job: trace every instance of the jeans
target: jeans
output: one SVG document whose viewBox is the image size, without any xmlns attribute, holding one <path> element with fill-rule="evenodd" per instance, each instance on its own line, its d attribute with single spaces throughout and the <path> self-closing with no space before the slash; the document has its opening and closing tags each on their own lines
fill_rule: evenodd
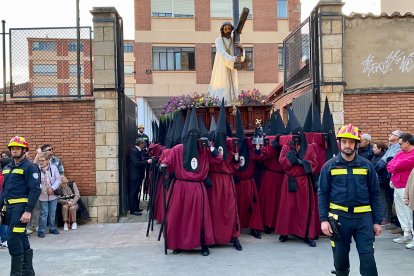
<svg viewBox="0 0 414 276">
<path fill-rule="evenodd" d="M 0 235 L 1 241 L 2 243 L 6 241 L 7 241 L 8 230 L 8 226 L 6 225 L 0 225 Z"/>
<path fill-rule="evenodd" d="M 46 225 L 47 221 L 49 224 L 49 231 L 54 230 L 56 229 L 55 222 L 56 209 L 57 207 L 58 199 L 54 199 L 56 200 L 46 201 L 39 201 L 40 208 L 40 212 L 39 225 L 38 233 L 45 233 Z"/>
</svg>

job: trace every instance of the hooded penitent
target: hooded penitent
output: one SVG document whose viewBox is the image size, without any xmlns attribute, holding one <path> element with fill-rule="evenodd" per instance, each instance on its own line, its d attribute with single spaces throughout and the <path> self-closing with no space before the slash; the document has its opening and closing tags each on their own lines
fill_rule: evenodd
<svg viewBox="0 0 414 276">
<path fill-rule="evenodd" d="M 165 145 L 166 133 L 167 135 L 166 131 L 167 121 L 160 120 L 159 133 L 159 143 L 162 147 L 163 146 Z"/>
<path fill-rule="evenodd" d="M 191 113 L 188 126 L 188 131 L 182 142 L 183 142 L 183 165 L 185 170 L 191 172 L 198 171 L 199 167 L 199 160 L 198 143 L 199 135 L 200 137 L 198 126 L 195 107 L 193 107 Z"/>
<path fill-rule="evenodd" d="M 174 118 L 171 119 L 168 125 L 168 127 L 166 137 L 165 145 L 168 149 L 173 147 L 173 143 L 174 125 Z"/>
<path fill-rule="evenodd" d="M 298 156 L 301 160 L 305 156 L 308 144 L 307 143 L 305 134 L 301 125 L 294 113 L 293 109 L 289 109 L 288 114 L 289 114 L 288 125 L 291 130 L 291 134 L 298 137 L 298 145 L 300 145 L 300 147 L 298 152 Z"/>
<path fill-rule="evenodd" d="M 191 111 L 188 107 L 186 114 L 184 127 L 182 131 L 181 138 L 181 140 L 182 142 L 187 134 L 188 130 L 189 120 L 191 115 Z"/>
<path fill-rule="evenodd" d="M 330 111 L 329 103 L 327 98 L 326 96 L 325 102 L 325 106 L 323 114 L 322 123 L 322 127 L 323 133 L 327 134 L 326 135 L 327 141 L 326 160 L 328 160 L 339 153 L 338 146 L 336 140 L 335 129 L 333 120 L 332 115 Z"/>
<path fill-rule="evenodd" d="M 222 104 L 220 108 L 220 111 L 219 116 L 217 121 L 217 125 L 215 133 L 214 144 L 215 148 L 220 152 L 222 152 L 223 158 L 225 161 L 227 156 L 226 151 L 226 137 L 227 133 L 226 128 L 226 117 L 225 110 L 224 97 L 222 100 Z"/>
<path fill-rule="evenodd" d="M 178 112 L 175 119 L 174 130 L 173 142 L 173 146 L 177 145 L 182 143 L 181 140 L 182 131 L 184 126 L 183 121 L 182 114 L 179 112 Z"/>
<path fill-rule="evenodd" d="M 316 105 L 312 103 L 309 108 L 305 121 L 303 128 L 304 131 L 307 132 L 321 133 L 322 131 L 322 127 L 320 114 L 319 110 Z"/>
<path fill-rule="evenodd" d="M 198 117 L 198 125 L 200 133 L 200 137 L 203 138 L 208 138 L 209 136 L 209 134 L 204 122 L 202 118 L 200 117 Z"/>
<path fill-rule="evenodd" d="M 208 137 L 210 141 L 214 141 L 214 139 L 216 131 L 217 126 L 216 123 L 214 116 L 212 114 L 211 118 L 210 127 L 208 135 Z"/>
<path fill-rule="evenodd" d="M 240 166 L 239 170 L 241 171 L 246 169 L 248 167 L 250 159 L 248 143 L 244 132 L 242 119 L 239 110 L 237 110 L 236 117 L 236 136 L 239 140 L 238 153 L 239 151 L 240 161 Z"/>
</svg>

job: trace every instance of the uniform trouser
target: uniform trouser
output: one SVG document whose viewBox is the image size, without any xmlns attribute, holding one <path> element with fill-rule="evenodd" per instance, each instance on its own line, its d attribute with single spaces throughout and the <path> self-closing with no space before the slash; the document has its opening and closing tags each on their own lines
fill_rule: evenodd
<svg viewBox="0 0 414 276">
<path fill-rule="evenodd" d="M 22 256 L 26 251 L 30 249 L 30 246 L 28 238 L 26 234 L 26 224 L 19 222 L 26 206 L 23 202 L 18 204 L 8 205 L 6 207 L 8 226 L 8 249 L 11 256 Z"/>
<path fill-rule="evenodd" d="M 360 259 L 360 272 L 362 276 L 371 276 L 378 275 L 374 255 L 374 244 L 375 238 L 373 232 L 373 225 L 371 213 L 362 214 L 362 217 L 354 218 L 350 218 L 339 215 L 341 239 L 336 241 L 331 241 L 334 259 L 335 270 L 341 272 L 348 271 L 350 267 L 349 259 L 350 243 L 353 236 Z M 347 275 L 346 273 L 342 275 Z"/>
<path fill-rule="evenodd" d="M 394 191 L 394 199 L 395 207 L 398 219 L 401 225 L 401 228 L 404 233 L 404 236 L 411 236 L 413 233 L 413 220 L 412 211 L 410 207 L 405 205 L 403 197 L 404 199 L 405 188 L 395 188 Z"/>
<path fill-rule="evenodd" d="M 138 197 L 138 195 L 140 191 L 142 186 L 143 178 L 139 178 L 138 180 L 130 180 L 129 195 L 128 194 L 129 202 L 129 209 L 131 213 L 138 211 L 139 207 L 140 200 Z"/>
</svg>

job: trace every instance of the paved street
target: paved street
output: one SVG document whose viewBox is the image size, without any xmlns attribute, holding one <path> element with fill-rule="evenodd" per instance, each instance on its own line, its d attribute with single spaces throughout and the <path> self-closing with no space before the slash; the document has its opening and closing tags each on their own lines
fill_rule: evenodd
<svg viewBox="0 0 414 276">
<path fill-rule="evenodd" d="M 154 231 L 149 238 L 145 237 L 146 222 L 128 222 L 134 219 L 123 218 L 124 223 L 112 224 L 100 224 L 82 225 L 75 231 L 62 232 L 58 235 L 47 235 L 44 240 L 32 235 L 30 241 L 35 251 L 34 264 L 37 275 L 95 275 L 250 275 L 329 275 L 333 266 L 329 241 L 323 238 L 318 241 L 316 248 L 311 248 L 299 240 L 280 243 L 275 235 L 264 235 L 262 239 L 258 240 L 246 234 L 242 235 L 241 240 L 244 250 L 238 253 L 231 245 L 212 248 L 210 257 L 202 257 L 198 252 L 164 255 L 163 248 L 163 243 L 156 240 L 158 232 Z M 392 242 L 393 235 L 386 232 L 375 244 L 377 250 L 376 257 L 380 275 L 413 275 L 414 252 Z M 351 256 L 351 275 L 358 275 L 359 261 L 354 247 Z M 10 258 L 7 250 L 0 249 L 0 267 L 9 269 Z M 0 275 L 9 275 L 4 272 L 0 270 Z"/>
</svg>

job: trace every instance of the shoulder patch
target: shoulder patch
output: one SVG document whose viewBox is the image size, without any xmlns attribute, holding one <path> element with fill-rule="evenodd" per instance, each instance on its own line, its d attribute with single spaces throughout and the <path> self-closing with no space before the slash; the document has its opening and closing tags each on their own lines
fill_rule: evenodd
<svg viewBox="0 0 414 276">
<path fill-rule="evenodd" d="M 32 175 L 34 179 L 38 179 L 39 178 L 39 174 L 37 173 L 33 173 Z"/>
</svg>

